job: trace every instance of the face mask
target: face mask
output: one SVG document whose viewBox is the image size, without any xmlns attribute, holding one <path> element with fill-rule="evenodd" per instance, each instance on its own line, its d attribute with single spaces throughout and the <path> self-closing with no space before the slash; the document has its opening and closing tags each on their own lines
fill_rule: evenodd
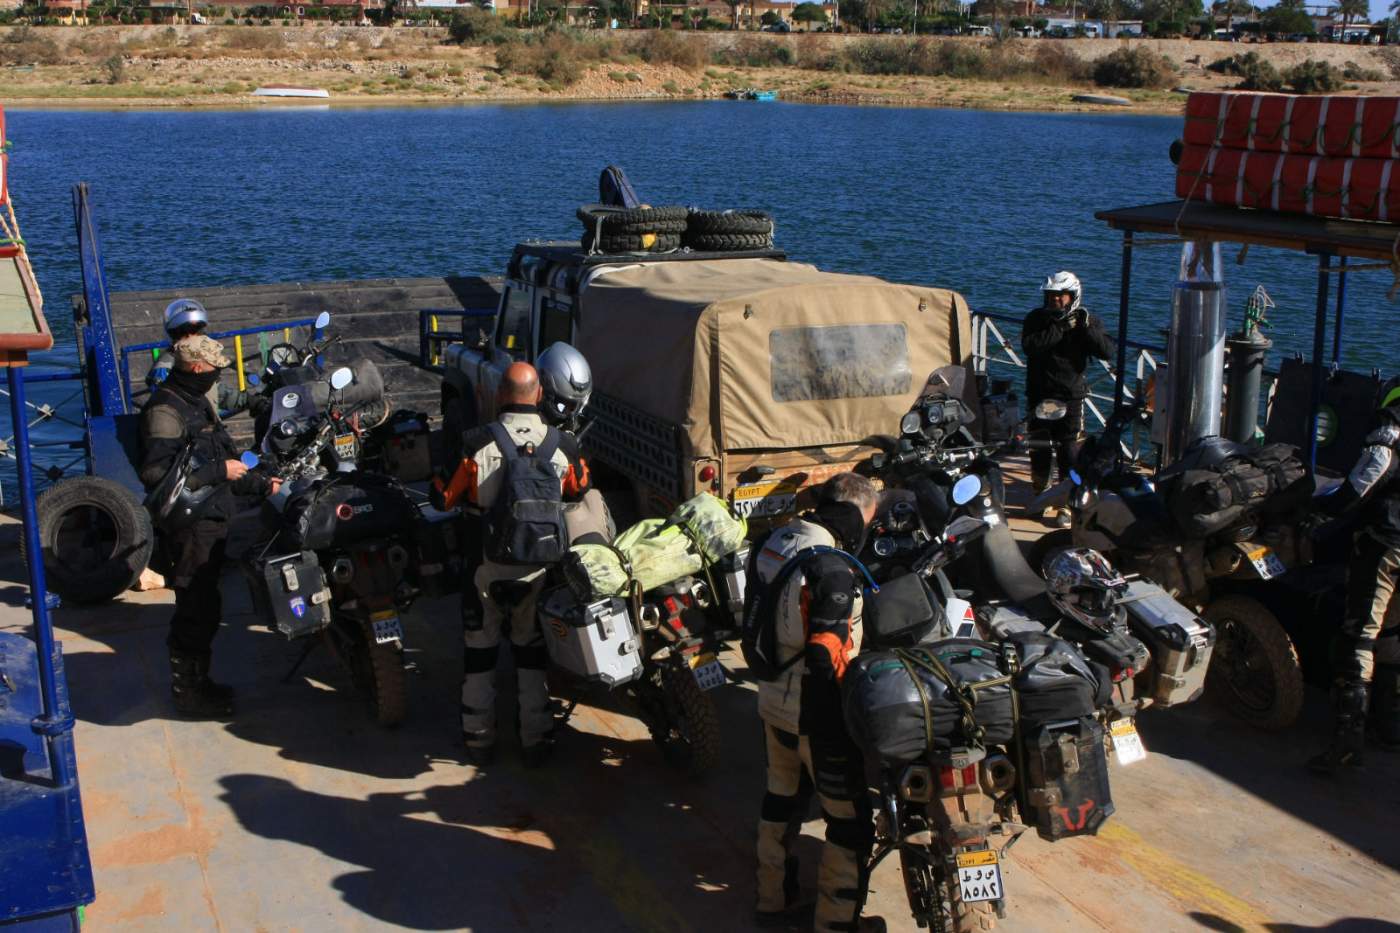
<svg viewBox="0 0 1400 933">
<path fill-rule="evenodd" d="M 197 373 L 176 370 L 168 377 L 171 382 L 187 389 L 195 395 L 205 395 L 219 380 L 219 370 L 214 370 L 202 373 Z"/>
</svg>

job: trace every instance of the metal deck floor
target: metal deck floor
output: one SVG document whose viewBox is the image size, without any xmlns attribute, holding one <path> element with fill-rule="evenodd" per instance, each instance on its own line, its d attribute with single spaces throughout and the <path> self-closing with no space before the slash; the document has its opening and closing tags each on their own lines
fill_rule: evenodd
<svg viewBox="0 0 1400 933">
<path fill-rule="evenodd" d="M 239 716 L 229 723 L 184 723 L 169 709 L 164 641 L 171 594 L 134 594 L 98 609 L 65 608 L 57 613 L 77 727 L 76 744 L 98 894 L 86 917 L 89 931 L 622 930 L 748 930 L 752 896 L 752 839 L 763 782 L 759 733 L 751 687 L 732 683 L 717 692 L 729 749 L 723 771 L 698 784 L 670 772 L 636 720 L 608 701 L 581 703 L 550 769 L 527 772 L 509 742 L 492 768 L 477 773 L 459 758 L 457 712 L 460 647 L 456 598 L 419 603 L 407 621 L 422 673 L 410 681 L 411 718 L 395 732 L 371 726 L 333 659 L 318 651 L 292 684 L 279 683 L 297 649 L 253 623 L 244 586 L 232 570 L 226 577 L 226 624 L 217 643 L 215 673 L 240 689 Z M 1326 697 L 1314 692 L 1300 726 L 1279 736 L 1254 733 L 1204 704 L 1142 715 L 1140 723 L 1151 757 L 1112 775 L 1117 814 L 1098 836 L 1048 845 L 1029 832 L 1009 855 L 1007 930 L 1400 930 L 1400 757 L 1373 756 L 1368 770 L 1327 782 L 1307 774 L 1301 763 L 1325 739 Z M 4 523 L 0 630 L 27 625 L 13 522 Z M 911 930 L 898 871 L 891 861 L 875 875 L 870 909 L 897 930 Z M 804 839 L 804 877 L 813 886 L 821 823 L 812 822 Z"/>
</svg>

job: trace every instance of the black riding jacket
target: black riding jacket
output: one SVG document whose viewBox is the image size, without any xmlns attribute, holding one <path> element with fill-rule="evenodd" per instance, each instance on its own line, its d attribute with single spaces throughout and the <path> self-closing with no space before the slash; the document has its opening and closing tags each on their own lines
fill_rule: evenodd
<svg viewBox="0 0 1400 933">
<path fill-rule="evenodd" d="M 1033 405 L 1045 399 L 1073 400 L 1088 397 L 1088 387 L 1084 374 L 1090 358 L 1109 359 L 1115 355 L 1115 343 L 1106 333 L 1101 319 L 1082 308 L 1073 313 L 1083 320 L 1078 326 L 1070 326 L 1069 319 L 1059 316 L 1059 312 L 1043 308 L 1033 309 L 1025 318 L 1022 326 L 1021 343 L 1027 358 L 1027 401 Z"/>
<path fill-rule="evenodd" d="M 1356 514 L 1364 531 L 1391 547 L 1400 547 L 1400 409 L 1384 408 L 1377 412 L 1377 425 L 1366 438 L 1360 458 L 1337 493 L 1331 507 L 1332 511 L 1351 512 Z"/>
<path fill-rule="evenodd" d="M 186 487 L 194 491 L 211 484 L 220 484 L 224 487 L 213 495 L 202 512 L 202 517 L 215 520 L 230 518 L 236 510 L 233 494 L 265 495 L 269 480 L 260 474 L 250 472 L 237 482 L 228 482 L 225 471 L 225 460 L 238 458 L 238 451 L 221 420 L 215 414 L 208 399 L 184 383 L 182 372 L 175 372 L 156 389 L 142 410 L 141 430 L 142 456 L 139 473 L 142 482 L 149 490 L 160 482 L 188 443 L 194 441 L 194 456 L 199 464 L 190 474 Z"/>
</svg>

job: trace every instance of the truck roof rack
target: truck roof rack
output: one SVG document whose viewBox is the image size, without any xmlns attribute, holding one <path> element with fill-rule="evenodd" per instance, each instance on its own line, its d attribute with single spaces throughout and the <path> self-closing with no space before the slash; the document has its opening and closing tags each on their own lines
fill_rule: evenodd
<svg viewBox="0 0 1400 933">
<path fill-rule="evenodd" d="M 585 267 L 623 262 L 628 263 L 648 263 L 750 258 L 759 258 L 786 261 L 787 255 L 783 250 L 775 249 L 715 252 L 699 251 L 684 248 L 675 251 L 660 253 L 647 252 L 615 254 L 586 252 L 578 240 L 568 241 L 526 241 L 517 244 L 513 252 L 508 275 L 517 278 L 521 259 L 525 257 L 540 259 L 546 262 Z"/>
</svg>

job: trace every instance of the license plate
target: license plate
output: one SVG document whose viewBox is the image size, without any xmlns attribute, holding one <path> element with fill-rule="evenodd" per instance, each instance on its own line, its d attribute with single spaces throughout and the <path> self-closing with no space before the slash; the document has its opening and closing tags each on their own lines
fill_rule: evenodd
<svg viewBox="0 0 1400 933">
<path fill-rule="evenodd" d="M 335 445 L 335 452 L 338 459 L 345 461 L 353 461 L 355 456 L 356 438 L 352 435 L 344 435 L 336 438 Z"/>
<path fill-rule="evenodd" d="M 403 641 L 403 630 L 399 619 L 393 611 L 374 613 L 371 618 L 373 634 L 376 644 L 382 644 L 393 641 Z"/>
<path fill-rule="evenodd" d="M 957 854 L 956 861 L 961 900 L 966 903 L 999 900 L 1004 897 L 1001 875 L 997 852 L 990 850 L 966 852 Z"/>
<path fill-rule="evenodd" d="M 1113 722 L 1110 727 L 1110 735 L 1116 759 L 1123 766 L 1143 760 L 1147 757 L 1147 752 L 1133 720 L 1125 718 Z"/>
<path fill-rule="evenodd" d="M 703 690 L 709 690 L 723 685 L 726 681 L 726 675 L 723 667 L 712 654 L 698 654 L 690 660 L 691 669 L 697 683 Z"/>
<path fill-rule="evenodd" d="M 736 487 L 732 495 L 733 507 L 736 514 L 746 518 L 771 516 L 793 511 L 796 506 L 796 491 L 789 485 L 781 481 L 743 485 Z"/>
<path fill-rule="evenodd" d="M 1284 574 L 1287 568 L 1272 550 L 1266 546 L 1260 546 L 1245 553 L 1247 557 L 1258 573 L 1261 579 L 1268 580 Z"/>
</svg>

